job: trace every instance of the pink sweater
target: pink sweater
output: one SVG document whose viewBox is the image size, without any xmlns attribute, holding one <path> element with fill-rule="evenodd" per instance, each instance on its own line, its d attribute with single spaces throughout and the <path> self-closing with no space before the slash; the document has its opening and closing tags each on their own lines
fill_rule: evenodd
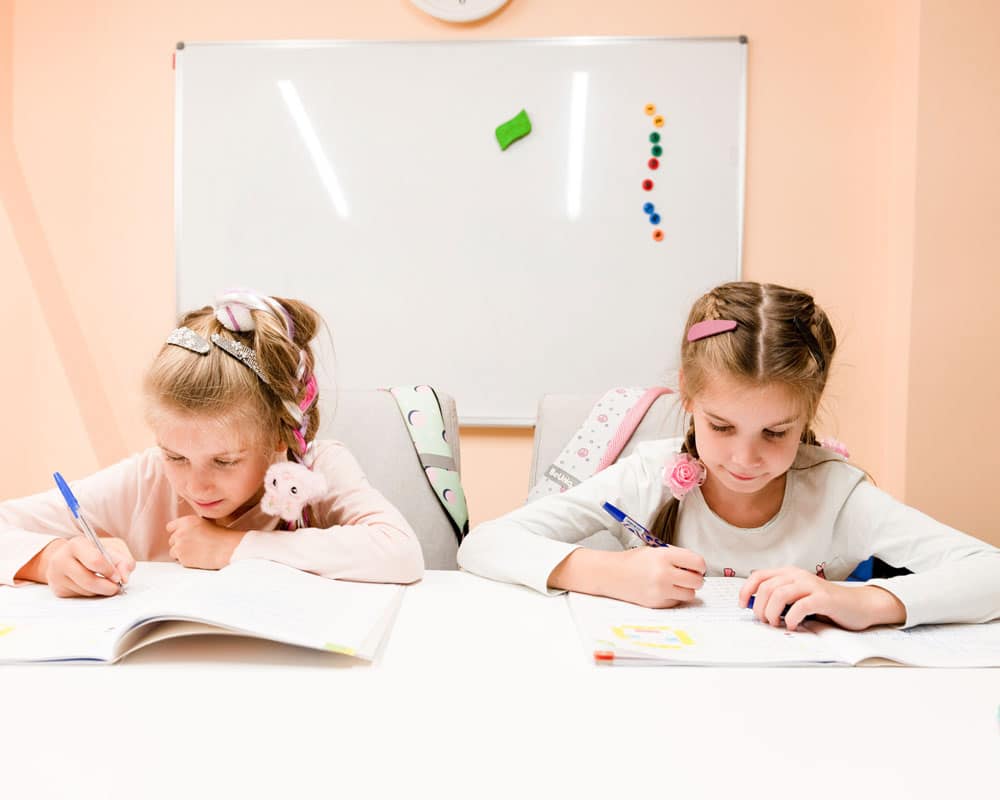
<svg viewBox="0 0 1000 800">
<path fill-rule="evenodd" d="M 323 472 L 331 489 L 323 500 L 310 505 L 316 526 L 291 532 L 275 530 L 282 520 L 264 513 L 258 503 L 228 527 L 248 531 L 232 556 L 232 561 L 250 558 L 267 559 L 332 578 L 374 582 L 409 583 L 420 579 L 424 570 L 422 551 L 415 534 L 400 512 L 369 484 L 358 463 L 343 444 L 333 441 L 316 441 L 315 470 Z M 173 492 L 165 475 L 159 448 L 151 448 L 72 484 L 72 488 L 93 527 L 125 540 L 137 561 L 170 561 L 166 524 L 179 517 L 197 513 Z M 53 538 L 79 535 L 62 495 L 55 489 L 48 492 L 0 503 L 0 585 L 14 583 L 13 576 Z"/>
</svg>

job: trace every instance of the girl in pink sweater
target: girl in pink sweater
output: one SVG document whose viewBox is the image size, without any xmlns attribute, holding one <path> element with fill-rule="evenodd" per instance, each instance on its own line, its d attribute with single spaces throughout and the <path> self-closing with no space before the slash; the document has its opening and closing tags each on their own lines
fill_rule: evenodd
<svg viewBox="0 0 1000 800">
<path fill-rule="evenodd" d="M 408 583 L 421 578 L 424 558 L 414 532 L 399 512 L 367 480 L 352 455 L 337 441 L 313 441 L 320 423 L 312 341 L 321 322 L 316 312 L 303 302 L 239 292 L 226 292 L 214 305 L 188 313 L 158 354 L 145 379 L 148 419 L 159 445 L 71 485 L 84 512 L 101 536 L 111 564 L 77 530 L 62 498 L 56 490 L 0 504 L 0 585 L 22 580 L 47 583 L 58 596 L 114 595 L 139 560 L 176 561 L 187 567 L 216 570 L 237 559 L 264 558 L 329 577 L 363 581 Z"/>
</svg>

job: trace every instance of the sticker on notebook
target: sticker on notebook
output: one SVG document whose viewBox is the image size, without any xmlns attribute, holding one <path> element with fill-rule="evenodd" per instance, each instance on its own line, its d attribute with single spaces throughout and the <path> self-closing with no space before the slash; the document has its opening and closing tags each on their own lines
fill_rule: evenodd
<svg viewBox="0 0 1000 800">
<path fill-rule="evenodd" d="M 690 635 L 681 629 L 664 625 L 626 625 L 612 626 L 611 631 L 618 642 L 633 647 L 645 647 L 661 649 L 678 649 L 695 644 Z"/>
</svg>

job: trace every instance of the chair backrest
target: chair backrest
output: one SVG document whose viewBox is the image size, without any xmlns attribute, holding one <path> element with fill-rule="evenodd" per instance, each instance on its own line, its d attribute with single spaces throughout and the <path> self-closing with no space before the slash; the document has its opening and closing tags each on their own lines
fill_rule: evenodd
<svg viewBox="0 0 1000 800">
<path fill-rule="evenodd" d="M 458 542 L 449 518 L 429 485 L 395 400 L 388 392 L 375 390 L 339 391 L 332 416 L 329 411 L 321 422 L 319 438 L 331 438 L 343 442 L 357 459 L 372 485 L 397 507 L 415 530 L 423 550 L 425 564 L 428 569 L 457 569 L 456 556 Z M 456 467 L 460 468 L 458 419 L 453 398 L 437 390 L 442 410 L 447 439 L 453 450 Z"/>
<path fill-rule="evenodd" d="M 534 450 L 529 479 L 529 490 L 538 481 L 545 469 L 554 462 L 570 439 L 583 424 L 602 395 L 556 394 L 546 394 L 540 400 L 534 436 Z M 630 455 L 639 443 L 646 440 L 684 435 L 684 415 L 677 392 L 656 398 L 619 457 Z"/>
</svg>

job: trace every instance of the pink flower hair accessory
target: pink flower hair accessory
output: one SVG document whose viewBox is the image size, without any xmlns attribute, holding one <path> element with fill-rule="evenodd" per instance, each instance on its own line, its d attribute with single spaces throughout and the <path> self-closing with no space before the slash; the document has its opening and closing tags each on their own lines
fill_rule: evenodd
<svg viewBox="0 0 1000 800">
<path fill-rule="evenodd" d="M 706 478 L 707 472 L 703 463 L 686 453 L 676 453 L 665 465 L 662 478 L 664 486 L 669 488 L 673 497 L 680 502 L 693 489 L 702 485 Z"/>
<path fill-rule="evenodd" d="M 831 437 L 825 437 L 817 440 L 817 444 L 822 447 L 833 451 L 841 455 L 846 459 L 850 460 L 850 454 L 847 447 L 843 442 Z"/>
</svg>

